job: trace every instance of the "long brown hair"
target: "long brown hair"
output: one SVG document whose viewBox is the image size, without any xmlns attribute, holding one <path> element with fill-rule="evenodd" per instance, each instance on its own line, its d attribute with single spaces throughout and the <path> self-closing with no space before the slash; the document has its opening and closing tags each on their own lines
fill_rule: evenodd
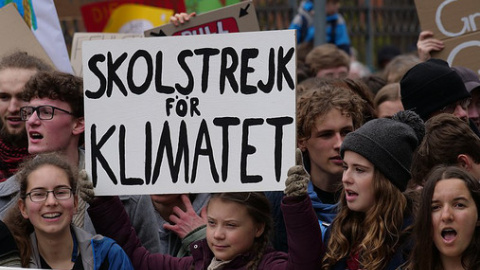
<svg viewBox="0 0 480 270">
<path fill-rule="evenodd" d="M 396 187 L 379 171 L 375 168 L 373 184 L 375 203 L 371 209 L 364 213 L 352 211 L 347 207 L 345 196 L 345 191 L 342 191 L 342 195 L 340 199 L 339 212 L 331 226 L 331 236 L 328 242 L 327 251 L 323 260 L 323 264 L 322 269 L 330 269 L 340 261 L 354 253 L 359 253 L 358 260 L 363 269 L 376 270 L 385 269 L 396 250 L 403 243 L 405 234 L 408 234 L 408 228 L 404 228 L 404 218 L 409 214 L 409 201 L 400 190 Z"/>
<path fill-rule="evenodd" d="M 471 174 L 459 167 L 455 166 L 449 166 L 441 165 L 433 168 L 428 176 L 422 191 L 422 199 L 416 220 L 414 228 L 413 238 L 415 245 L 411 253 L 407 267 L 404 269 L 415 270 L 430 270 L 443 269 L 440 258 L 439 252 L 434 243 L 431 234 L 432 226 L 432 200 L 436 184 L 442 180 L 453 178 L 463 180 L 473 199 L 477 208 L 477 212 L 480 219 L 480 183 Z M 461 260 L 464 269 L 480 269 L 480 227 L 477 226 L 472 239 L 469 245 L 462 255 Z"/>
<path fill-rule="evenodd" d="M 16 175 L 16 179 L 20 187 L 19 196 L 19 200 L 25 200 L 28 183 L 28 177 L 32 172 L 41 167 L 47 165 L 52 165 L 61 169 L 64 170 L 67 175 L 73 194 L 76 194 L 77 180 L 77 176 L 67 161 L 58 154 L 56 153 L 50 153 L 46 154 L 41 154 L 22 163 L 19 171 Z M 17 203 L 9 209 L 3 222 L 8 226 L 16 242 L 19 249 L 21 259 L 22 267 L 28 267 L 30 263 L 30 258 L 32 254 L 30 234 L 34 232 L 34 228 L 30 221 L 22 216 L 17 201 Z"/>
</svg>

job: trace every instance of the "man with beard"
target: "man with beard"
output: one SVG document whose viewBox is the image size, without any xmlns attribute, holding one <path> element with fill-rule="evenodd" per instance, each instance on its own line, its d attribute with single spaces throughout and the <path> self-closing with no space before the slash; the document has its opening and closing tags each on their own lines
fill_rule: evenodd
<svg viewBox="0 0 480 270">
<path fill-rule="evenodd" d="M 18 166 L 28 154 L 27 148 L 28 142 L 25 127 L 25 122 L 22 121 L 19 114 L 20 108 L 26 104 L 21 95 L 25 84 L 33 74 L 41 70 L 52 70 L 53 68 L 38 58 L 30 55 L 24 52 L 16 52 L 5 57 L 0 60 L 0 157 L 0 182 L 3 182 L 17 171 Z"/>
</svg>

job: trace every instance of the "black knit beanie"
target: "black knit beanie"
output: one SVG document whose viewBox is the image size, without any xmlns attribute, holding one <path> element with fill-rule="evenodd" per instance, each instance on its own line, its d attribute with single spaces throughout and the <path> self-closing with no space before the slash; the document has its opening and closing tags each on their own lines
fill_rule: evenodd
<svg viewBox="0 0 480 270">
<path fill-rule="evenodd" d="M 431 114 L 443 108 L 448 105 L 456 102 L 470 96 L 460 76 L 449 67 L 448 63 L 442 60 L 432 58 L 425 62 L 420 63 L 411 68 L 403 77 L 400 82 L 401 90 L 401 99 L 405 110 L 414 110 L 425 122 L 429 118 Z"/>
<path fill-rule="evenodd" d="M 346 150 L 356 152 L 368 160 L 394 184 L 402 193 L 406 189 L 408 182 L 411 178 L 410 171 L 413 153 L 422 140 L 425 133 L 424 123 L 420 117 L 412 111 L 400 111 L 391 118 L 380 118 L 369 121 L 358 129 L 348 134 L 345 138 L 341 146 L 340 152 L 342 159 Z"/>
</svg>

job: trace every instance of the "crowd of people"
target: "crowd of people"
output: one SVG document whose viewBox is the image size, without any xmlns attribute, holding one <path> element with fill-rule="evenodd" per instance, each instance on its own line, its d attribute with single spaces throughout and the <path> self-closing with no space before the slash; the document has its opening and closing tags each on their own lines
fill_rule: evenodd
<svg viewBox="0 0 480 270">
<path fill-rule="evenodd" d="M 409 269 L 480 269 L 480 78 L 473 70 L 459 66 L 451 67 L 447 62 L 430 57 L 432 51 L 441 50 L 444 46 L 428 31 L 420 32 L 416 52 L 401 54 L 382 60 L 382 69 L 376 73 L 359 75 L 352 70 L 352 52 L 338 8 L 339 1 L 327 0 L 329 44 L 313 46 L 312 1 L 303 1 L 291 27 L 298 30 L 296 106 L 296 164 L 288 170 L 284 191 L 115 196 L 97 196 L 85 170 L 83 84 L 82 78 L 58 71 L 41 60 L 24 52 L 14 52 L 0 60 L 0 266 L 49 269 L 328 269 Z M 195 14 L 174 14 L 170 21 L 177 25 L 193 19 Z"/>
</svg>

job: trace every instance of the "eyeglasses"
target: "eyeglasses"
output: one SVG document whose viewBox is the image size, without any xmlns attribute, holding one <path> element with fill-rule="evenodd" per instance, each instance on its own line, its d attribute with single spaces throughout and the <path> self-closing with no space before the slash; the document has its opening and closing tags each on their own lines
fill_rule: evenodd
<svg viewBox="0 0 480 270">
<path fill-rule="evenodd" d="M 43 105 L 35 107 L 31 106 L 25 106 L 20 108 L 20 116 L 22 121 L 26 121 L 31 117 L 34 112 L 36 112 L 39 119 L 42 120 L 51 120 L 55 114 L 55 110 L 61 111 L 68 114 L 72 115 L 74 114 L 70 112 L 60 108 L 48 105 Z"/>
<path fill-rule="evenodd" d="M 66 187 L 59 187 L 52 190 L 39 189 L 35 189 L 25 195 L 31 198 L 29 199 L 33 202 L 43 202 L 47 200 L 48 196 L 49 193 L 53 193 L 55 199 L 60 200 L 66 200 L 70 198 L 71 198 L 72 192 L 72 188 Z"/>
<path fill-rule="evenodd" d="M 462 109 L 467 110 L 469 105 L 470 105 L 471 99 L 472 98 L 466 98 L 446 106 L 441 109 L 440 111 L 444 113 L 453 113 L 458 105 L 461 106 Z"/>
</svg>

